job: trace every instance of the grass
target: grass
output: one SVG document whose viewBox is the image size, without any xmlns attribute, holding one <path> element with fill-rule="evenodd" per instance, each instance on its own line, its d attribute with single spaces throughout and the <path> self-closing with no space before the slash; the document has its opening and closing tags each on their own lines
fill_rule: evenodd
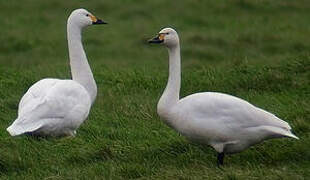
<svg viewBox="0 0 310 180">
<path fill-rule="evenodd" d="M 0 4 L 1 9 L 0 64 L 0 179 L 7 179 L 198 179 L 307 179 L 310 175 L 310 102 L 310 41 L 309 37 L 310 27 L 310 4 L 305 0 L 296 1 L 284 0 L 258 0 L 206 1 L 198 0 L 173 2 L 161 0 L 109 1 L 92 1 L 78 2 L 74 1 L 2 0 Z M 216 168 L 216 158 L 214 149 L 192 144 L 162 123 L 156 113 L 156 104 L 167 82 L 167 53 L 165 48 L 147 45 L 146 40 L 154 36 L 161 28 L 168 26 L 178 29 L 182 45 L 182 96 L 201 91 L 217 91 L 235 95 L 271 112 L 290 123 L 301 140 L 282 139 L 270 140 L 255 146 L 241 153 L 228 156 L 222 169 Z M 98 96 L 87 121 L 80 127 L 76 138 L 35 138 L 24 136 L 12 138 L 5 130 L 16 117 L 19 100 L 29 87 L 38 80 L 47 77 L 70 78 L 66 37 L 66 20 L 71 11 L 80 7 L 84 7 L 111 24 L 104 26 L 89 27 L 83 34 L 84 45 L 98 86 Z"/>
</svg>

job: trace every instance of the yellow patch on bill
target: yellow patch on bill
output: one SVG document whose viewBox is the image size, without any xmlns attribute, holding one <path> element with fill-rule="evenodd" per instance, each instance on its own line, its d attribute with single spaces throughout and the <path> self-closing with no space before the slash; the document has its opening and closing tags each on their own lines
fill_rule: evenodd
<svg viewBox="0 0 310 180">
<path fill-rule="evenodd" d="M 98 21 L 97 20 L 97 18 L 95 16 L 91 15 L 90 16 L 91 20 L 94 22 Z"/>
<path fill-rule="evenodd" d="M 159 34 L 159 40 L 162 40 L 160 41 L 164 40 L 165 35 L 163 34 Z"/>
</svg>

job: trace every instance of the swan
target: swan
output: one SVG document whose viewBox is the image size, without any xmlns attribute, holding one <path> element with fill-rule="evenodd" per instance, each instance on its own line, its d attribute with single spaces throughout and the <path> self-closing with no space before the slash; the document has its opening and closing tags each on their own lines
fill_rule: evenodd
<svg viewBox="0 0 310 180">
<path fill-rule="evenodd" d="M 18 110 L 18 117 L 7 129 L 7 130 L 11 136 L 15 136 L 29 133 L 34 135 L 51 136 L 75 136 L 76 130 L 88 116 L 91 106 L 95 100 L 97 93 L 97 87 L 85 53 L 83 48 L 81 35 L 84 28 L 93 24 L 106 24 L 105 22 L 97 18 L 85 9 L 76 9 L 70 15 L 67 22 L 67 33 L 69 53 L 72 80 L 63 80 L 51 78 L 42 79 L 30 87 L 24 95 L 19 103 Z"/>
<path fill-rule="evenodd" d="M 242 99 L 226 94 L 215 92 L 203 92 L 190 95 L 181 99 L 179 97 L 181 82 L 181 63 L 179 38 L 177 32 L 171 28 L 164 28 L 159 32 L 157 36 L 148 42 L 162 44 L 167 47 L 169 55 L 169 75 L 167 85 L 157 105 L 157 112 L 160 118 L 169 126 L 190 140 L 204 145 L 208 145 L 214 148 L 217 152 L 217 162 L 218 166 L 223 165 L 225 154 L 229 154 L 241 152 L 252 145 L 262 142 L 264 140 L 274 138 L 287 137 L 300 139 L 291 132 L 291 128 L 288 123 L 280 119 L 273 114 L 257 107 Z"/>
</svg>

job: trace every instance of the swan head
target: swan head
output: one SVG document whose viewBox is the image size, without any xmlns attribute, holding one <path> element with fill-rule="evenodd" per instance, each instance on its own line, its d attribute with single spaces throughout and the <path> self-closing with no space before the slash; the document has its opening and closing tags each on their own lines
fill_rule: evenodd
<svg viewBox="0 0 310 180">
<path fill-rule="evenodd" d="M 68 24 L 74 24 L 81 28 L 83 28 L 92 25 L 103 24 L 107 24 L 106 22 L 102 21 L 103 20 L 97 18 L 91 13 L 84 9 L 75 9 L 71 14 L 68 19 Z"/>
<path fill-rule="evenodd" d="M 152 39 L 151 39 L 147 42 L 152 43 L 162 44 L 168 47 L 168 48 L 171 47 L 177 46 L 179 43 L 179 38 L 177 33 L 174 29 L 170 28 L 164 28 L 159 32 L 157 36 Z"/>
</svg>

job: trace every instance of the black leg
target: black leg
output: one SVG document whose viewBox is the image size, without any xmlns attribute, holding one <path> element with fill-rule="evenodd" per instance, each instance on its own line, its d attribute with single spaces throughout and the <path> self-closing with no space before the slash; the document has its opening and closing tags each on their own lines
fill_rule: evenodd
<svg viewBox="0 0 310 180">
<path fill-rule="evenodd" d="M 220 153 L 218 153 L 217 158 L 217 164 L 219 168 L 222 164 L 223 166 L 224 154 L 223 152 Z"/>
</svg>

